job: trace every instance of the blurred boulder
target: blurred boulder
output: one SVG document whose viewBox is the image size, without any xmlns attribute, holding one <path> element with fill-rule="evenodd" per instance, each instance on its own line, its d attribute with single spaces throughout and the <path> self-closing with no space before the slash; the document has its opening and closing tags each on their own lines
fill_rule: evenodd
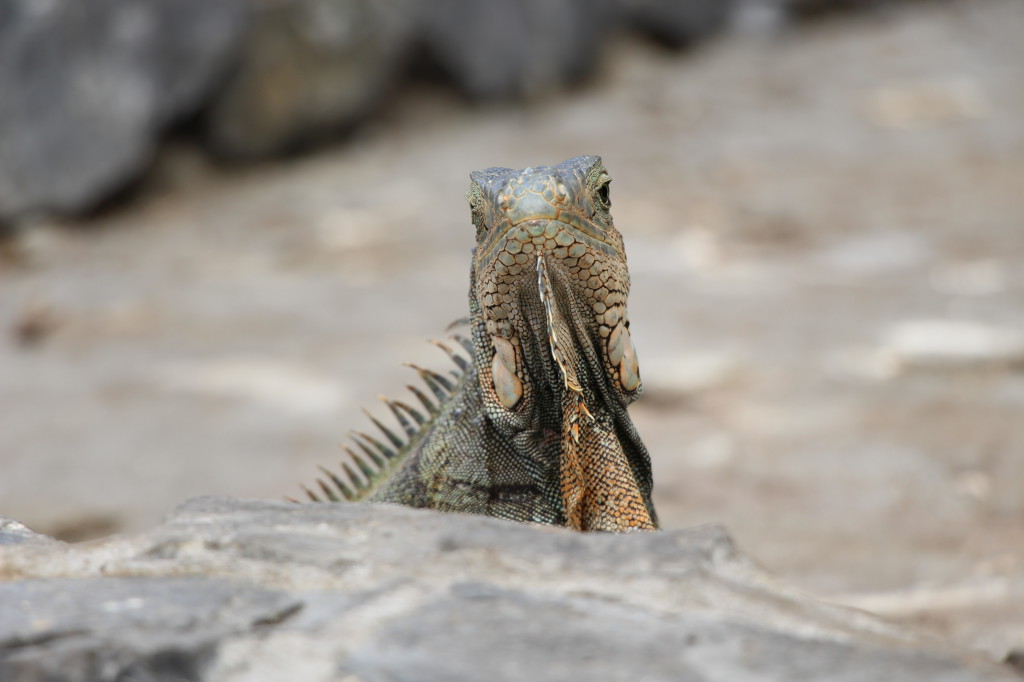
<svg viewBox="0 0 1024 682">
<path fill-rule="evenodd" d="M 707 38 L 727 28 L 735 10 L 736 0 L 618 0 L 625 23 L 645 35 L 669 47 L 679 48 Z"/>
<path fill-rule="evenodd" d="M 253 0 L 252 24 L 244 43 L 239 65 L 223 89 L 215 96 L 204 122 L 205 134 L 214 151 L 223 157 L 240 160 L 270 156 L 289 151 L 349 127 L 363 119 L 399 81 L 412 40 L 414 3 L 409 0 Z"/>
<path fill-rule="evenodd" d="M 0 222 L 36 211 L 77 212 L 90 209 L 129 182 L 144 167 L 162 130 L 179 117 L 193 112 L 225 72 L 245 25 L 246 0 L 3 0 L 0 9 Z"/>
<path fill-rule="evenodd" d="M 609 0 L 434 0 L 428 9 L 421 10 L 419 35 L 426 55 L 458 89 L 471 98 L 481 100 L 502 100 L 536 96 L 560 89 L 583 78 L 596 68 L 603 41 L 614 20 L 613 7 Z"/>
</svg>

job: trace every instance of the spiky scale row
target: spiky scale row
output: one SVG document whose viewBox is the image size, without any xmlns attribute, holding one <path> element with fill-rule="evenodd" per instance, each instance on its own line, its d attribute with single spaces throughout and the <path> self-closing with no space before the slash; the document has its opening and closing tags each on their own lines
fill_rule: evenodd
<svg viewBox="0 0 1024 682">
<path fill-rule="evenodd" d="M 419 388 L 413 385 L 407 385 L 407 389 L 415 395 L 419 401 L 423 404 L 425 408 L 431 416 L 436 415 L 439 411 L 439 407 L 433 404 Z"/>
<path fill-rule="evenodd" d="M 354 499 L 355 493 L 345 483 L 342 479 L 332 472 L 321 466 L 320 469 L 322 473 L 329 477 L 329 478 L 334 484 L 336 489 L 341 492 L 341 493 L 346 500 Z M 326 492 L 327 487 L 321 479 L 320 483 L 321 487 Z M 339 501 L 334 495 L 331 501 Z"/>
<path fill-rule="evenodd" d="M 432 370 L 423 368 L 411 363 L 404 363 L 409 367 L 417 371 L 424 382 L 431 390 L 437 400 L 442 403 L 446 400 L 454 388 L 454 385 L 445 377 L 441 374 Z"/>
<path fill-rule="evenodd" d="M 475 349 L 472 342 L 470 338 L 457 334 L 452 336 L 452 338 L 459 342 L 462 346 L 470 355 L 470 357 L 474 357 Z"/>
<path fill-rule="evenodd" d="M 371 421 L 385 436 L 390 443 L 395 447 L 400 449 L 404 444 L 400 438 L 393 431 L 382 424 L 382 423 L 366 410 L 364 408 L 363 412 Z"/>
<path fill-rule="evenodd" d="M 433 344 L 443 350 L 457 366 L 459 371 L 452 370 L 452 374 L 458 378 L 461 376 L 461 372 L 465 372 L 469 370 L 471 366 L 469 361 L 465 358 L 457 353 L 448 345 L 440 341 L 432 340 Z"/>
<path fill-rule="evenodd" d="M 386 461 L 382 459 L 371 449 L 357 438 L 370 438 L 359 432 L 352 432 L 355 434 L 350 436 L 355 443 L 367 456 L 376 466 L 376 469 L 369 466 L 364 459 L 350 449 L 346 448 L 351 460 L 356 464 L 358 468 L 368 480 L 372 478 L 374 471 L 382 469 L 386 466 Z"/>
<path fill-rule="evenodd" d="M 412 427 L 411 435 L 418 431 L 417 427 L 421 426 L 426 422 L 427 418 L 420 412 L 406 403 L 397 400 L 393 400 L 388 403 L 394 412 L 396 407 L 406 412 L 416 422 L 416 426 Z M 396 417 L 398 413 L 396 410 Z"/>
<path fill-rule="evenodd" d="M 441 373 L 407 363 L 406 365 L 415 370 L 436 400 L 436 404 L 416 385 L 407 385 L 408 389 L 425 408 L 427 415 L 403 401 L 380 398 L 388 407 L 406 436 L 404 441 L 397 433 L 367 411 L 363 410 L 369 419 L 380 431 L 391 447 L 380 440 L 362 431 L 352 431 L 349 435 L 351 443 L 361 452 L 357 452 L 347 444 L 342 445 L 348 460 L 340 463 L 343 476 L 319 466 L 323 476 L 316 481 L 319 493 L 303 485 L 302 490 L 311 501 L 318 502 L 356 501 L 367 496 L 377 483 L 385 478 L 395 460 L 407 453 L 403 452 L 440 412 L 440 407 L 456 389 L 456 384 Z M 444 342 L 432 341 L 444 351 L 456 366 L 452 373 L 458 381 L 471 367 L 470 362 Z M 451 337 L 472 354 L 472 343 L 461 335 Z"/>
<path fill-rule="evenodd" d="M 412 438 L 416 433 L 416 428 L 409 419 L 399 408 L 394 402 L 389 400 L 382 395 L 380 398 L 389 409 L 403 430 L 407 437 Z"/>
<path fill-rule="evenodd" d="M 386 467 L 386 459 L 377 454 L 364 443 L 359 440 L 357 432 L 350 432 L 349 436 L 354 444 L 360 449 L 365 456 L 371 460 L 376 468 L 379 469 Z M 356 464 L 360 471 L 365 471 L 368 467 L 362 457 L 355 452 L 347 444 L 342 444 L 342 448 L 344 449 L 350 460 Z"/>
</svg>

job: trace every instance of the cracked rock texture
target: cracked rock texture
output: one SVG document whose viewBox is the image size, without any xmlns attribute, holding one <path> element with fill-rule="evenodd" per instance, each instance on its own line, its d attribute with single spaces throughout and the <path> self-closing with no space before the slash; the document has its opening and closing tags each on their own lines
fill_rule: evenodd
<svg viewBox="0 0 1024 682">
<path fill-rule="evenodd" d="M 199 498 L 186 503 L 154 530 L 77 545 L 49 542 L 0 543 L 0 679 L 7 680 L 366 680 L 632 680 L 1007 681 L 1019 679 L 1009 670 L 889 624 L 866 613 L 822 603 L 775 580 L 737 550 L 721 527 L 709 526 L 653 534 L 589 535 L 487 519 L 368 505 L 308 505 Z M 26 534 L 9 522 L 0 527 L 0 536 Z"/>
</svg>

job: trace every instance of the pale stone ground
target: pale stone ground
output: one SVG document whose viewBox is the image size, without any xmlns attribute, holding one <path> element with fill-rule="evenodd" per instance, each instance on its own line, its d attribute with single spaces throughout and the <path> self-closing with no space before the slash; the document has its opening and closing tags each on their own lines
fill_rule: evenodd
<svg viewBox="0 0 1024 682">
<path fill-rule="evenodd" d="M 205 493 L 281 498 L 335 459 L 346 428 L 365 426 L 359 409 L 413 379 L 401 360 L 443 366 L 443 355 L 423 341 L 463 314 L 471 233 L 463 197 L 472 168 L 552 163 L 580 153 L 601 153 L 614 177 L 614 213 L 627 241 L 633 278 L 631 314 L 647 392 L 633 412 L 654 457 L 657 504 L 666 527 L 722 521 L 745 550 L 797 586 L 999 652 L 1024 645 L 1024 43 L 1024 6 L 1017 0 L 914 4 L 886 16 L 836 21 L 775 38 L 726 40 L 687 58 L 630 43 L 612 50 L 602 77 L 581 91 L 515 111 L 470 111 L 434 91 L 411 92 L 356 140 L 314 157 L 245 172 L 212 172 L 185 149 L 170 153 L 147 196 L 80 229 L 43 226 L 27 231 L 0 272 L 0 373 L 0 511 L 40 530 L 68 535 L 148 526 L 185 497 Z"/>
</svg>

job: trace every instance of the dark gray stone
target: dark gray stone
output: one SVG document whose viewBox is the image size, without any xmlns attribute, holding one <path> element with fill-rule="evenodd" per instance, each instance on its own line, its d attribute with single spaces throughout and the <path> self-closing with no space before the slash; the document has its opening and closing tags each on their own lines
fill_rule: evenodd
<svg viewBox="0 0 1024 682">
<path fill-rule="evenodd" d="M 661 43 L 674 48 L 684 47 L 717 34 L 728 26 L 735 10 L 736 0 L 620 0 L 620 7 L 626 23 L 635 29 Z"/>
<path fill-rule="evenodd" d="M 254 12 L 240 62 L 231 79 L 214 98 L 204 124 L 208 142 L 219 155 L 236 160 L 253 159 L 287 152 L 359 123 L 397 84 L 411 45 L 414 24 L 410 0 L 253 0 Z"/>
<path fill-rule="evenodd" d="M 474 99 L 506 99 L 535 96 L 559 89 L 584 77 L 596 67 L 604 39 L 612 24 L 613 8 L 608 0 L 436 0 L 421 11 L 420 38 L 427 54 L 463 93 Z"/>
<path fill-rule="evenodd" d="M 245 0 L 91 0 L 84 2 L 46 0 L 4 0 L 0 18 L 0 221 L 39 211 L 74 212 L 90 209 L 138 175 L 152 153 L 159 133 L 174 119 L 193 111 L 229 65 L 245 23 Z"/>
<path fill-rule="evenodd" d="M 822 603 L 782 585 L 738 552 L 724 530 L 713 525 L 680 531 L 629 535 L 589 534 L 396 507 L 347 504 L 298 505 L 205 498 L 189 502 L 151 532 L 77 545 L 0 545 L 0 680 L 215 680 L 272 679 L 398 681 L 524 680 L 813 680 L 833 682 L 936 680 L 942 682 L 1015 681 L 1011 670 L 893 626 L 867 614 Z"/>
</svg>

